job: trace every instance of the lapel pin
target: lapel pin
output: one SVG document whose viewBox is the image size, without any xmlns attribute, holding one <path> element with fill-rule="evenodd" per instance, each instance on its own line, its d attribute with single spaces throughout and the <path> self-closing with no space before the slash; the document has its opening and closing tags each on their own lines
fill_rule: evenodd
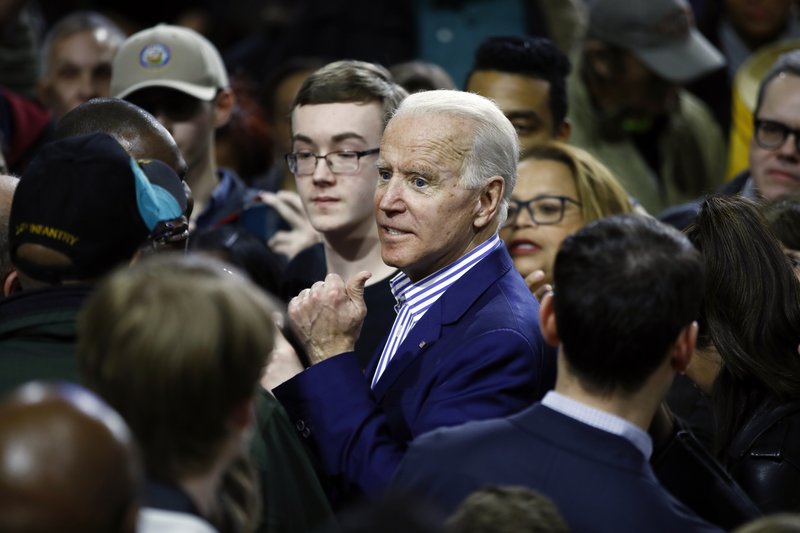
<svg viewBox="0 0 800 533">
<path fill-rule="evenodd" d="M 419 342 L 419 348 L 422 349 L 426 347 L 427 346 L 427 342 L 423 340 Z"/>
</svg>

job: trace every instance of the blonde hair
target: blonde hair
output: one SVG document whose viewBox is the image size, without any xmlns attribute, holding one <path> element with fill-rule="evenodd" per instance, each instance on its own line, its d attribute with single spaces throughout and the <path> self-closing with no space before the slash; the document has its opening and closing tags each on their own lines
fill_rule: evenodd
<svg viewBox="0 0 800 533">
<path fill-rule="evenodd" d="M 164 254 L 149 257 L 132 267 L 118 270 L 99 285 L 82 310 L 78 326 L 78 358 L 82 379 L 126 419 L 142 448 L 148 476 L 155 479 L 174 480 L 182 476 L 205 472 L 215 459 L 229 432 L 229 419 L 234 410 L 253 397 L 273 343 L 272 306 L 263 292 L 228 265 L 209 257 Z"/>
<path fill-rule="evenodd" d="M 610 170 L 599 160 L 583 149 L 557 141 L 552 141 L 533 147 L 522 159 L 545 160 L 560 162 L 569 168 L 575 184 L 584 224 L 588 224 L 592 221 L 612 215 L 632 212 L 634 207 L 629 196 Z"/>
</svg>

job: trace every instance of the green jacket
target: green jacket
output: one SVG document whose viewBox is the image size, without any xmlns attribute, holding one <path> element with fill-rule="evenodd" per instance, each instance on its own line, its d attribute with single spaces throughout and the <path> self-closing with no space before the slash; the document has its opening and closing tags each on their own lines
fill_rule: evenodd
<svg viewBox="0 0 800 533">
<path fill-rule="evenodd" d="M 334 523 L 333 513 L 319 480 L 294 426 L 280 403 L 268 392 L 259 387 L 256 405 L 257 426 L 251 447 L 251 454 L 259 472 L 263 497 L 262 522 L 259 532 L 286 533 L 320 531 Z"/>
<path fill-rule="evenodd" d="M 572 126 L 572 131 L 569 142 L 588 151 L 608 166 L 629 194 L 651 214 L 656 215 L 667 207 L 685 202 L 718 189 L 723 184 L 726 162 L 725 143 L 720 129 L 705 104 L 685 90 L 679 90 L 679 105 L 669 118 L 669 122 L 659 140 L 660 169 L 659 174 L 664 186 L 658 187 L 658 181 L 631 139 L 622 131 L 604 131 L 600 117 L 593 105 L 580 73 L 581 65 L 576 65 L 568 82 L 569 116 Z"/>
<path fill-rule="evenodd" d="M 33 380 L 56 380 L 79 381 L 77 363 L 75 354 L 77 319 L 80 308 L 90 292 L 91 285 L 69 285 L 21 292 L 0 301 L 0 393 L 4 393 L 26 382 Z"/>
</svg>

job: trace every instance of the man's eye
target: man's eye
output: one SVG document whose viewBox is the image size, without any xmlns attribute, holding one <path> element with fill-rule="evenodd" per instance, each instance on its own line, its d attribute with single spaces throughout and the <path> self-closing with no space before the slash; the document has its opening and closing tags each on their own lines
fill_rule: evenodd
<svg viewBox="0 0 800 533">
<path fill-rule="evenodd" d="M 424 178 L 418 177 L 414 177 L 412 180 L 412 184 L 417 188 L 424 188 L 429 183 Z"/>
<path fill-rule="evenodd" d="M 354 159 L 357 159 L 357 154 L 354 152 L 339 152 L 334 156 L 337 158 L 344 161 L 350 161 Z"/>
<path fill-rule="evenodd" d="M 390 171 L 386 170 L 379 170 L 379 179 L 382 181 L 388 181 L 390 180 L 392 175 Z"/>
<path fill-rule="evenodd" d="M 314 157 L 314 154 L 310 152 L 304 151 L 302 152 L 296 152 L 296 156 L 297 160 L 306 160 L 310 159 Z"/>
<path fill-rule="evenodd" d="M 518 135 L 528 135 L 534 133 L 540 129 L 540 125 L 538 124 L 527 121 L 512 121 L 512 125 L 513 125 Z"/>
</svg>

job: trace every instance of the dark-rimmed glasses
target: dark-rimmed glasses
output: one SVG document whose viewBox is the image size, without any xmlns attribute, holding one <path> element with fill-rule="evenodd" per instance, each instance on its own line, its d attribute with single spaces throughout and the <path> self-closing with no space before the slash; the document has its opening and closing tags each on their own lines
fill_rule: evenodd
<svg viewBox="0 0 800 533">
<path fill-rule="evenodd" d="M 508 213 L 505 226 L 509 226 L 514 224 L 518 215 L 523 209 L 527 210 L 529 216 L 532 221 L 538 225 L 551 225 L 559 223 L 563 220 L 567 202 L 578 206 L 582 205 L 579 202 L 566 196 L 554 195 L 541 195 L 525 201 L 513 197 L 509 200 L 508 209 Z"/>
<path fill-rule="evenodd" d="M 790 133 L 794 136 L 795 149 L 800 153 L 800 129 L 793 129 L 780 122 L 762 119 L 756 119 L 754 122 L 755 127 L 754 132 L 754 137 L 757 144 L 762 148 L 768 150 L 774 150 L 780 148 L 785 142 Z"/>
<path fill-rule="evenodd" d="M 343 150 L 330 152 L 321 156 L 308 151 L 302 151 L 289 153 L 284 156 L 290 171 L 297 176 L 305 176 L 312 175 L 315 171 L 319 159 L 324 159 L 330 171 L 335 174 L 350 174 L 358 172 L 360 159 L 365 156 L 375 154 L 379 152 L 379 147 L 362 151 L 357 151 Z"/>
</svg>

